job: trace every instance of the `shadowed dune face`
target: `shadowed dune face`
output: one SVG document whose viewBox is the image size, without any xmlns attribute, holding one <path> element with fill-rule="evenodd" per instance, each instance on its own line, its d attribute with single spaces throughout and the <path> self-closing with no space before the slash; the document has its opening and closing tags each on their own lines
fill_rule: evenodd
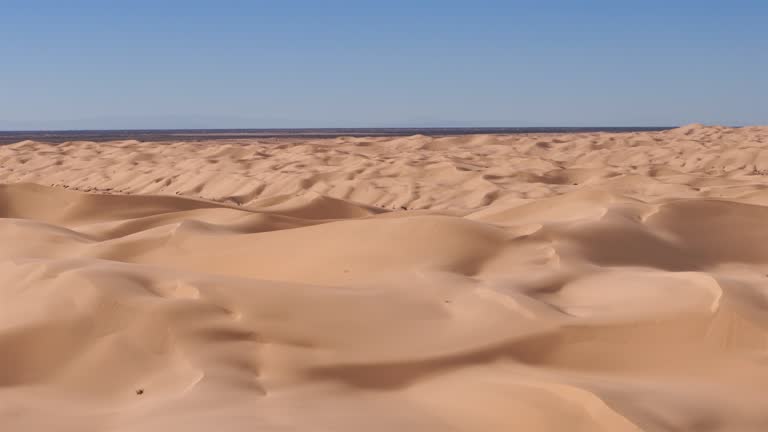
<svg viewBox="0 0 768 432">
<path fill-rule="evenodd" d="M 760 431 L 768 429 L 768 235 L 763 152 L 768 139 L 766 128 L 734 129 L 696 126 L 652 133 L 455 137 L 343 138 L 332 140 L 231 141 L 199 143 L 81 142 L 52 146 L 28 141 L 0 148 L 0 331 L 0 422 L 6 430 L 109 431 L 316 431 L 511 431 Z"/>
</svg>

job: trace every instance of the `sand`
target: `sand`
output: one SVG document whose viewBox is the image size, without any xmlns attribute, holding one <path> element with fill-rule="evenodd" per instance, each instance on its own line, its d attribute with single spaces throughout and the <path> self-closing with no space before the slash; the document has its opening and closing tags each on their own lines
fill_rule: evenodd
<svg viewBox="0 0 768 432">
<path fill-rule="evenodd" d="M 0 412 L 3 431 L 340 431 L 766 431 L 768 423 L 768 127 L 730 128 L 693 125 L 664 132 L 440 137 L 233 140 L 202 142 L 72 142 L 55 145 L 27 141 L 0 147 Z"/>
</svg>

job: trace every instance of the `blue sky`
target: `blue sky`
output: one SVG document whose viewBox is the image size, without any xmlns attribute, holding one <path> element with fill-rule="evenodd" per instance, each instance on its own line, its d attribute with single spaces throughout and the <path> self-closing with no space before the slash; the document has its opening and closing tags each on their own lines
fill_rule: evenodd
<svg viewBox="0 0 768 432">
<path fill-rule="evenodd" d="M 69 1 L 0 0 L 0 129 L 37 128 L 245 127 L 518 126 L 618 126 L 673 125 L 694 122 L 726 124 L 768 124 L 768 1 L 647 0 L 579 1 L 418 1 L 334 1 L 194 1 Z"/>
</svg>

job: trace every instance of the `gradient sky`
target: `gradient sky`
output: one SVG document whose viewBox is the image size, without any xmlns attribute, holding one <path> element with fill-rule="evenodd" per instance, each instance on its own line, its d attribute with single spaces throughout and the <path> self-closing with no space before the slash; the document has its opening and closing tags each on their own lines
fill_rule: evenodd
<svg viewBox="0 0 768 432">
<path fill-rule="evenodd" d="M 675 125 L 696 122 L 737 125 L 768 124 L 768 1 L 647 0 L 579 1 L 324 0 L 304 1 L 154 1 L 0 0 L 0 129 L 80 128 L 453 126 L 618 126 Z"/>
</svg>

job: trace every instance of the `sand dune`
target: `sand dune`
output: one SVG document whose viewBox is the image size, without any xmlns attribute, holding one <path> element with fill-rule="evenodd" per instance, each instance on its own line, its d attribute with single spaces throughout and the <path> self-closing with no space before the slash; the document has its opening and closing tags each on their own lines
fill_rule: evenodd
<svg viewBox="0 0 768 432">
<path fill-rule="evenodd" d="M 495 136 L 237 140 L 166 143 L 127 141 L 105 143 L 73 142 L 54 145 L 27 141 L 0 147 L 0 375 L 0 424 L 8 431 L 468 431 L 768 431 L 768 127 L 730 128 L 692 125 L 665 132 Z"/>
</svg>

